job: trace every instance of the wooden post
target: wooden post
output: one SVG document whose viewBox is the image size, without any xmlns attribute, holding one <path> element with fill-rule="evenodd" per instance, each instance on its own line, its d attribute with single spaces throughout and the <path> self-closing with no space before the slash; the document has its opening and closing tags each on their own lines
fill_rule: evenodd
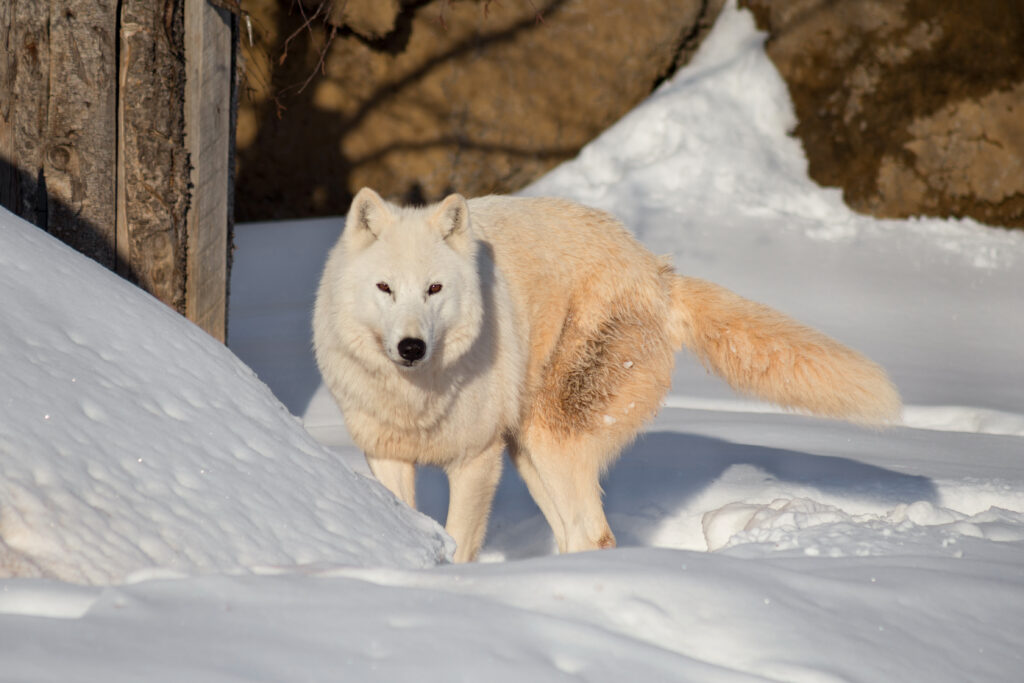
<svg viewBox="0 0 1024 683">
<path fill-rule="evenodd" d="M 155 4 L 149 0 L 122 0 L 120 23 L 120 55 L 118 124 L 119 140 L 117 212 L 118 271 L 181 313 L 185 314 L 186 213 L 190 202 L 188 153 L 185 146 L 185 116 L 184 15 L 181 2 Z"/>
<path fill-rule="evenodd" d="M 117 0 L 0 0 L 0 19 L 7 36 L 0 79 L 0 160 L 7 169 L 0 183 L 8 189 L 1 197 L 4 205 L 110 268 L 114 265 L 114 213 L 116 134 L 115 126 L 117 42 Z"/>
<path fill-rule="evenodd" d="M 47 107 L 46 87 L 48 83 L 50 55 L 48 23 L 49 7 L 47 3 L 32 3 L 14 0 L 0 0 L 0 203 L 25 219 L 42 227 L 47 223 L 47 205 L 44 179 L 42 175 Z"/>
<path fill-rule="evenodd" d="M 201 0 L 0 0 L 0 203 L 135 282 L 222 340 L 226 337 L 227 290 L 233 210 L 233 130 L 235 106 L 234 57 L 237 24 L 232 14 Z"/>
<path fill-rule="evenodd" d="M 234 176 L 230 163 L 234 144 L 233 123 L 234 72 L 230 57 L 233 49 L 232 15 L 226 10 L 215 7 L 204 0 L 185 0 L 186 72 L 186 94 L 185 127 L 187 148 L 191 159 L 192 200 L 187 217 L 188 248 L 186 270 L 187 289 L 185 307 L 187 316 L 221 341 L 226 340 L 228 268 L 232 188 L 226 180 Z"/>
</svg>

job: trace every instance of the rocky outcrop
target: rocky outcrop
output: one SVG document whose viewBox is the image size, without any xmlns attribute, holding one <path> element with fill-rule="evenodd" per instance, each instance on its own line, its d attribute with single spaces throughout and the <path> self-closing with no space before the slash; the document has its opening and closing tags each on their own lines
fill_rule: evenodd
<svg viewBox="0 0 1024 683">
<path fill-rule="evenodd" d="M 689 56 L 720 8 L 722 0 L 434 0 L 350 0 L 346 2 L 247 0 L 245 7 L 253 16 L 255 47 L 242 36 L 246 78 L 239 110 L 237 145 L 236 214 L 239 221 L 343 213 L 357 189 L 369 184 L 388 197 L 406 201 L 433 200 L 454 189 L 470 195 L 515 191 L 565 159 L 634 106 Z"/>
<path fill-rule="evenodd" d="M 884 218 L 918 215 L 969 216 L 988 224 L 1024 227 L 1024 4 L 1002 0 L 948 0 L 745 0 L 770 36 L 765 49 L 789 85 L 799 121 L 796 129 L 808 156 L 811 176 L 821 184 L 841 187 L 849 206 Z"/>
</svg>

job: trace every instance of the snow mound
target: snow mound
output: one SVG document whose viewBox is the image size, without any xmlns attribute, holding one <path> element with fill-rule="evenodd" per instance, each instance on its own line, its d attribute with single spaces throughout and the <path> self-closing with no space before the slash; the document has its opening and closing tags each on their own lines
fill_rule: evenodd
<svg viewBox="0 0 1024 683">
<path fill-rule="evenodd" d="M 811 556 L 846 557 L 902 554 L 963 556 L 959 541 L 966 537 L 1001 542 L 1024 542 L 1024 514 L 995 507 L 971 516 L 924 501 L 898 505 L 883 514 L 852 514 L 840 508 L 809 499 L 775 499 L 769 504 L 732 503 L 703 514 L 702 524 L 709 551 L 751 544 L 766 546 L 774 555 L 795 553 Z M 742 555 L 749 555 L 752 549 L 745 549 Z"/>
<path fill-rule="evenodd" d="M 798 139 L 788 134 L 797 123 L 785 82 L 763 52 L 764 35 L 754 29 L 751 13 L 726 6 L 690 64 L 646 100 L 582 150 L 578 157 L 561 165 L 523 191 L 532 196 L 565 196 L 610 211 L 624 221 L 649 245 L 689 247 L 678 238 L 682 230 L 698 234 L 704 224 L 717 229 L 778 219 L 780 227 L 820 243 L 853 244 L 870 237 L 912 232 L 956 263 L 965 263 L 982 270 L 1012 268 L 1020 262 L 1024 237 L 1020 231 L 985 232 L 974 220 L 874 220 L 856 214 L 844 204 L 840 190 L 820 188 L 808 175 L 806 158 Z M 678 221 L 657 225 L 650 219 L 658 214 L 678 216 Z"/>
<path fill-rule="evenodd" d="M 319 563 L 421 567 L 435 564 L 450 551 L 450 540 L 434 522 L 400 504 L 378 484 L 358 474 L 315 442 L 244 364 L 217 342 L 152 298 L 8 212 L 0 211 L 0 367 L 4 368 L 0 436 L 0 576 L 43 576 L 81 583 L 123 582 L 137 572 L 159 568 L 183 573 L 238 572 L 264 565 Z"/>
</svg>

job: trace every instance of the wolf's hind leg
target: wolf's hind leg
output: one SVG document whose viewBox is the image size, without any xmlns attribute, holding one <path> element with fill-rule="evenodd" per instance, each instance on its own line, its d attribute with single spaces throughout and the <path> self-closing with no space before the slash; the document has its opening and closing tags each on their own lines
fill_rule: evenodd
<svg viewBox="0 0 1024 683">
<path fill-rule="evenodd" d="M 450 486 L 449 507 L 445 530 L 456 540 L 455 562 L 469 562 L 475 559 L 484 539 L 495 491 L 501 477 L 503 441 L 497 440 L 479 454 L 456 463 L 446 469 Z"/>
<path fill-rule="evenodd" d="M 604 515 L 600 477 L 603 464 L 609 460 L 600 439 L 585 438 L 559 444 L 549 443 L 539 440 L 527 445 L 525 453 L 519 456 L 529 458 L 528 466 L 519 465 L 519 472 L 531 472 L 527 475 L 540 481 L 528 485 L 531 491 L 542 490 L 547 498 L 544 502 L 535 498 L 541 508 L 550 507 L 554 514 L 545 513 L 555 532 L 561 553 L 615 547 L 616 541 Z M 552 521 L 551 516 L 557 516 L 564 530 L 560 538 L 558 528 Z"/>
<path fill-rule="evenodd" d="M 415 465 L 411 462 L 392 459 L 376 458 L 367 454 L 366 459 L 371 471 L 378 480 L 397 497 L 414 509 L 416 505 L 415 490 Z"/>
</svg>

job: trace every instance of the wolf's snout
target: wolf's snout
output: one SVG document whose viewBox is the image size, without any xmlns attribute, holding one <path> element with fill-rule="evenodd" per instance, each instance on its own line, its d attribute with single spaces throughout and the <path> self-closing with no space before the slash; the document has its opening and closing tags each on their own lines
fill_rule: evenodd
<svg viewBox="0 0 1024 683">
<path fill-rule="evenodd" d="M 405 338 L 398 342 L 397 347 L 398 352 L 401 358 L 407 361 L 412 362 L 420 360 L 425 356 L 426 350 L 426 344 L 423 340 L 416 338 Z"/>
</svg>

